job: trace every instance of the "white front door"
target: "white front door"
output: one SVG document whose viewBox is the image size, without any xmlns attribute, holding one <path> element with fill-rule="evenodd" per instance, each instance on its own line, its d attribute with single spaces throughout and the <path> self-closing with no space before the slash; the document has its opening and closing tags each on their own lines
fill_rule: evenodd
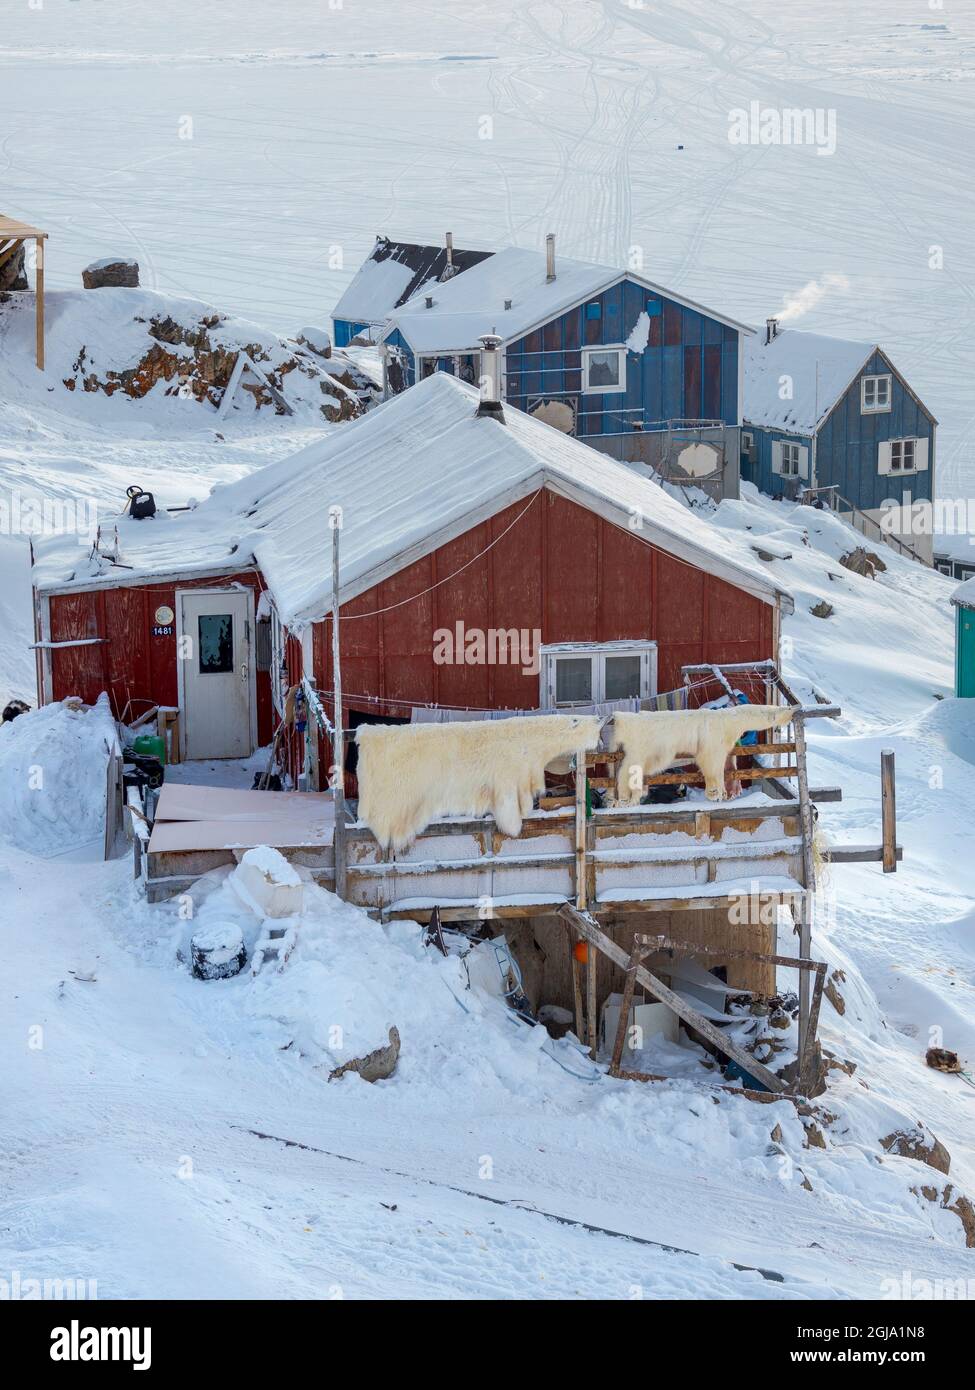
<svg viewBox="0 0 975 1390">
<path fill-rule="evenodd" d="M 245 758 L 252 752 L 252 671 L 251 636 L 253 629 L 253 597 L 249 590 L 195 590 L 178 593 L 180 624 L 179 660 L 184 752 L 186 759 Z"/>
</svg>

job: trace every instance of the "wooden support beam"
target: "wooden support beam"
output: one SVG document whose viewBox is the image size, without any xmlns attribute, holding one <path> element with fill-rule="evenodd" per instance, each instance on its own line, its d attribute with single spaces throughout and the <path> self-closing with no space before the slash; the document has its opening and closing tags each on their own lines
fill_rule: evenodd
<svg viewBox="0 0 975 1390">
<path fill-rule="evenodd" d="M 35 241 L 36 252 L 35 275 L 35 317 L 36 363 L 37 369 L 43 371 L 45 367 L 44 318 L 44 239 L 36 236 Z"/>
<path fill-rule="evenodd" d="M 786 1083 L 753 1057 L 644 967 L 638 964 L 635 971 L 637 982 L 722 1053 L 736 1061 L 748 1074 L 775 1093 L 784 1093 L 787 1088 Z M 629 968 L 630 959 L 622 949 L 606 935 L 589 913 L 581 913 L 567 902 L 559 910 L 559 914 L 583 938 L 624 970 Z"/>
<path fill-rule="evenodd" d="M 882 862 L 885 857 L 886 851 L 884 846 L 866 846 L 845 845 L 831 847 L 822 851 L 823 860 L 834 863 L 853 863 Z M 904 854 L 903 847 L 899 845 L 895 847 L 896 862 L 902 861 Z"/>
<path fill-rule="evenodd" d="M 883 855 L 882 860 L 884 873 L 894 873 L 897 865 L 895 757 L 894 750 L 882 750 L 881 757 L 882 823 Z"/>
<path fill-rule="evenodd" d="M 816 875 L 813 847 L 814 821 L 808 786 L 807 759 L 804 719 L 798 714 L 793 722 L 794 736 L 797 746 L 797 761 L 799 769 L 798 784 L 802 841 L 803 883 L 806 890 L 800 909 L 799 933 L 800 939 L 800 957 L 808 959 L 811 953 L 811 928 L 814 906 Z M 799 980 L 799 1058 L 805 1057 L 808 1044 L 809 1007 L 809 980 L 807 974 L 801 972 Z"/>
<path fill-rule="evenodd" d="M 637 968 L 640 964 L 644 953 L 635 944 L 627 970 L 622 997 L 621 1009 L 609 1072 L 609 1076 L 618 1077 L 620 1073 L 620 1067 L 625 1046 L 629 1015 L 635 991 Z"/>
</svg>

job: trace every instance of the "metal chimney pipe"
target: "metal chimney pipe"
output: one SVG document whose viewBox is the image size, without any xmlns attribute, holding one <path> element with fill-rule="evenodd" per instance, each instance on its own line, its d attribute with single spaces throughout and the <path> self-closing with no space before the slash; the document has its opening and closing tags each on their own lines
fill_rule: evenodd
<svg viewBox="0 0 975 1390">
<path fill-rule="evenodd" d="M 556 279 L 555 262 L 555 236 L 553 232 L 546 235 L 546 283 L 551 283 Z"/>
<path fill-rule="evenodd" d="M 447 265 L 451 274 L 453 271 L 453 237 L 451 232 L 446 232 L 445 236 L 446 254 Z"/>
<path fill-rule="evenodd" d="M 779 325 L 777 318 L 771 317 L 766 320 L 766 346 L 778 335 Z"/>
<path fill-rule="evenodd" d="M 505 419 L 501 399 L 501 348 L 503 340 L 499 335 L 493 333 L 480 336 L 479 341 L 481 345 L 480 364 L 480 398 L 476 414 L 480 417 L 489 417 L 504 423 Z"/>
</svg>

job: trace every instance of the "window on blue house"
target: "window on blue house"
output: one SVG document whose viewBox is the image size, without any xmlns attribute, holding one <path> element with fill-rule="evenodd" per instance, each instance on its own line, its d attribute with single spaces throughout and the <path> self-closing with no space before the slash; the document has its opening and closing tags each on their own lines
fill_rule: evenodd
<svg viewBox="0 0 975 1390">
<path fill-rule="evenodd" d="M 625 390 L 626 373 L 625 364 L 625 349 L 621 347 L 600 347 L 583 350 L 582 355 L 583 392 L 591 393 L 608 392 L 621 392 Z"/>
<path fill-rule="evenodd" d="M 585 317 L 589 320 L 597 320 L 601 318 L 602 312 L 602 307 L 600 302 L 590 302 L 585 307 Z"/>
<path fill-rule="evenodd" d="M 877 375 L 861 377 L 861 413 L 885 412 L 891 410 L 891 399 L 892 377 L 888 375 Z"/>
</svg>

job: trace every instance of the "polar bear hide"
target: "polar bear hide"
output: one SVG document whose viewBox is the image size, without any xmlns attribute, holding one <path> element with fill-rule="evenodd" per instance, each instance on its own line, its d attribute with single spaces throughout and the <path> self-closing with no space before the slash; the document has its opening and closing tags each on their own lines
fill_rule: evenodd
<svg viewBox="0 0 975 1390">
<path fill-rule="evenodd" d="M 712 710 L 614 714 L 612 748 L 626 750 L 617 770 L 617 799 L 627 803 L 639 802 L 643 795 L 643 778 L 665 770 L 683 755 L 693 759 L 705 780 L 707 799 L 724 800 L 724 779 L 727 759 L 744 733 L 785 726 L 793 719 L 792 707 L 746 705 Z"/>
<path fill-rule="evenodd" d="M 559 756 L 597 747 L 603 719 L 597 715 L 552 715 L 496 720 L 401 726 L 365 725 L 357 729 L 360 820 L 368 825 L 383 848 L 404 849 L 426 825 L 439 816 L 450 814 L 480 816 L 491 812 L 502 834 L 518 836 L 524 815 L 532 809 L 534 794 L 543 789 L 545 767 Z"/>
</svg>

